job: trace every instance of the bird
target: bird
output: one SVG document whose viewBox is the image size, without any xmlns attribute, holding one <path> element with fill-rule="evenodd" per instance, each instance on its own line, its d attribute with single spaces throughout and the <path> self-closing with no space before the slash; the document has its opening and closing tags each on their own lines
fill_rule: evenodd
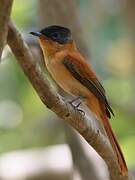
<svg viewBox="0 0 135 180">
<path fill-rule="evenodd" d="M 122 151 L 115 135 L 111 127 L 109 120 L 114 113 L 107 99 L 105 90 L 91 66 L 81 54 L 78 50 L 75 42 L 72 36 L 72 34 L 69 28 L 58 25 L 51 25 L 39 31 L 31 32 L 29 33 L 38 37 L 39 43 L 43 52 L 44 59 L 47 69 L 57 84 L 66 92 L 70 95 L 74 96 L 77 98 L 83 98 L 83 102 L 88 108 L 102 124 L 109 140 L 113 150 L 116 156 L 120 171 L 123 176 L 127 174 L 128 170 Z"/>
</svg>

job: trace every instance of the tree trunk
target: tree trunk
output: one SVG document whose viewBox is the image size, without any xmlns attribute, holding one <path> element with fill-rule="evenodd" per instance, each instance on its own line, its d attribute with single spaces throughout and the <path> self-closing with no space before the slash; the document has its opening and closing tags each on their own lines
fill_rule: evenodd
<svg viewBox="0 0 135 180">
<path fill-rule="evenodd" d="M 68 27 L 71 29 L 73 36 L 77 44 L 78 49 L 79 47 L 80 52 L 82 52 L 84 56 L 89 57 L 89 55 L 88 50 L 84 41 L 83 36 L 81 25 L 78 18 L 77 8 L 77 4 L 76 1 L 72 0 L 39 0 L 39 24 L 40 28 L 42 28 L 49 25 L 60 25 Z"/>
</svg>

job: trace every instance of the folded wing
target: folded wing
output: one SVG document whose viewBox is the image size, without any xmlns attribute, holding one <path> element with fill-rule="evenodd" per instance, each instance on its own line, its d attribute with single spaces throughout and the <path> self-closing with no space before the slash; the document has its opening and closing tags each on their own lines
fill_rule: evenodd
<svg viewBox="0 0 135 180">
<path fill-rule="evenodd" d="M 63 63 L 64 65 L 67 69 L 74 77 L 76 79 L 87 88 L 98 98 L 100 102 L 101 102 L 105 105 L 106 111 L 107 116 L 110 118 L 112 113 L 113 116 L 114 114 L 111 107 L 110 106 L 105 95 L 105 91 L 103 87 L 95 75 L 91 70 L 87 63 L 82 61 L 78 59 L 76 60 L 73 56 L 69 56 L 69 55 L 63 59 Z"/>
</svg>

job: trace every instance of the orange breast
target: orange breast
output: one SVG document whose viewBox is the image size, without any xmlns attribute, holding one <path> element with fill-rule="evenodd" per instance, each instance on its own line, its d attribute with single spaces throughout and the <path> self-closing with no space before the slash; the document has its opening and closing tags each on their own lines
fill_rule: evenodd
<svg viewBox="0 0 135 180">
<path fill-rule="evenodd" d="M 83 86 L 79 81 L 77 81 L 65 67 L 61 62 L 60 60 L 59 62 L 55 59 L 53 59 L 47 62 L 50 62 L 47 64 L 47 68 L 50 73 L 51 74 L 53 78 L 56 82 L 63 90 L 72 95 L 79 96 L 89 96 L 90 93 L 88 89 Z"/>
</svg>

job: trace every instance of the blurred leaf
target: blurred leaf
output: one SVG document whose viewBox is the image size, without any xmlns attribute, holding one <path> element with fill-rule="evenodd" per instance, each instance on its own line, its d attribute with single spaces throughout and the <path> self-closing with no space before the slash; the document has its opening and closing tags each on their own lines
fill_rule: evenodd
<svg viewBox="0 0 135 180">
<path fill-rule="evenodd" d="M 36 21 L 35 22 L 37 15 L 37 10 L 34 8 L 38 5 L 36 5 L 37 1 L 35 0 L 27 1 L 29 0 L 23 0 L 23 3 L 22 0 L 17 0 L 15 1 L 14 2 L 12 12 L 12 17 L 13 19 L 20 28 L 24 30 L 25 28 L 30 27 L 35 25 Z"/>
</svg>

